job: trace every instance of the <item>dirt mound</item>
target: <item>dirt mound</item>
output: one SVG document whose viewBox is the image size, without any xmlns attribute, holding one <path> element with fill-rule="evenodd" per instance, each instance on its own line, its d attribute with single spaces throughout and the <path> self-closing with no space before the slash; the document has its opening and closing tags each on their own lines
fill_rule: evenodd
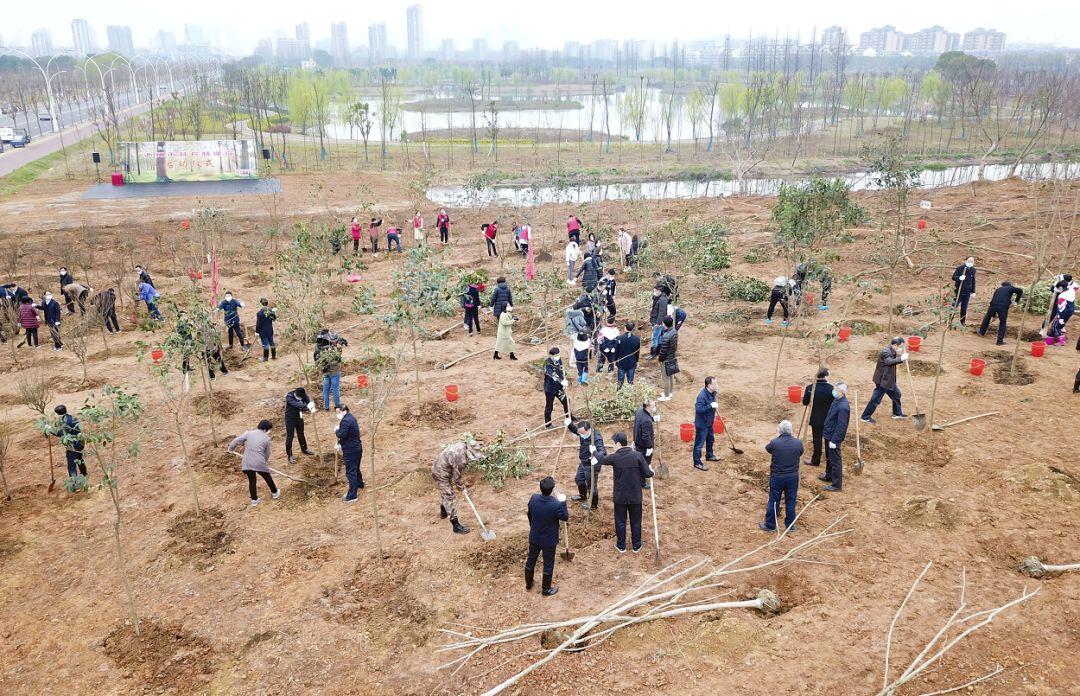
<svg viewBox="0 0 1080 696">
<path fill-rule="evenodd" d="M 740 392 L 729 392 L 721 391 L 717 397 L 720 415 L 731 418 L 733 414 L 745 414 L 748 420 L 770 423 L 774 425 L 782 420 L 791 418 L 795 412 L 794 405 L 786 400 L 786 391 L 778 385 L 778 395 L 774 398 L 766 397 Z"/>
<path fill-rule="evenodd" d="M 750 307 L 738 307 L 733 309 L 716 313 L 713 316 L 713 320 L 721 324 L 739 327 L 747 327 L 752 320 L 754 312 Z"/>
<path fill-rule="evenodd" d="M 222 439 L 223 444 L 215 444 L 209 440 L 195 448 L 191 454 L 192 461 L 197 468 L 209 472 L 222 479 L 233 481 L 242 476 L 240 467 L 241 459 L 226 451 L 227 444 L 235 438 L 237 434 L 231 433 L 225 435 Z"/>
<path fill-rule="evenodd" d="M 880 325 L 872 321 L 863 319 L 854 319 L 847 323 L 851 327 L 853 335 L 871 335 L 879 333 L 884 329 Z"/>
<path fill-rule="evenodd" d="M 896 517 L 904 526 L 931 529 L 954 529 L 963 518 L 962 512 L 956 505 L 932 496 L 913 496 L 905 500 L 899 507 L 896 513 Z"/>
<path fill-rule="evenodd" d="M 571 549 L 578 549 L 587 547 L 599 542 L 613 545 L 615 537 L 613 512 L 609 501 L 606 505 L 602 500 L 599 507 L 592 511 L 587 527 L 586 523 L 586 510 L 577 502 L 568 500 L 568 507 L 570 514 L 570 521 L 568 526 Z M 629 527 L 627 533 L 629 535 Z"/>
<path fill-rule="evenodd" d="M 498 535 L 494 541 L 484 543 L 466 555 L 466 562 L 480 572 L 489 574 L 493 577 L 500 577 L 511 573 L 523 566 L 528 546 L 528 534 L 523 532 L 518 534 Z"/>
<path fill-rule="evenodd" d="M 333 557 L 332 549 L 327 545 L 314 544 L 287 549 L 282 556 L 282 560 L 272 572 L 275 579 L 282 578 L 295 579 L 298 574 L 315 572 Z"/>
<path fill-rule="evenodd" d="M 1066 500 L 1080 500 L 1080 480 L 1067 470 L 1057 466 L 1034 463 L 1012 468 L 1005 475 L 1006 480 L 1020 486 L 1024 490 Z"/>
<path fill-rule="evenodd" d="M 187 511 L 174 518 L 167 531 L 172 538 L 167 546 L 169 550 L 182 558 L 190 558 L 198 564 L 204 565 L 212 560 L 216 555 L 234 553 L 235 540 L 223 510 L 215 507 L 203 507 L 201 516 L 196 516 L 194 509 Z"/>
<path fill-rule="evenodd" d="M 744 461 L 739 461 L 735 468 L 737 478 L 760 489 L 764 490 L 768 490 L 770 476 L 768 468 L 764 465 L 757 465 Z"/>
<path fill-rule="evenodd" d="M 924 434 L 917 433 L 910 425 L 910 420 L 897 422 L 907 425 L 908 430 L 896 435 L 887 435 L 876 430 L 882 427 L 888 409 L 881 412 L 878 426 L 867 426 L 862 431 L 862 458 L 870 467 L 877 463 L 884 463 L 900 456 L 904 461 L 926 466 L 943 467 L 952 462 L 953 454 L 943 433 L 934 434 L 932 447 L 927 445 Z"/>
<path fill-rule="evenodd" d="M 0 559 L 7 559 L 19 553 L 25 548 L 26 544 L 20 540 L 9 538 L 0 538 Z"/>
<path fill-rule="evenodd" d="M 240 413 L 244 405 L 242 400 L 231 392 L 216 390 L 212 393 L 213 400 L 214 417 L 228 418 Z M 195 412 L 201 417 L 207 418 L 207 399 L 205 394 L 198 394 L 192 398 L 192 404 Z"/>
<path fill-rule="evenodd" d="M 188 694 L 202 691 L 206 688 L 215 669 L 215 651 L 209 642 L 185 632 L 178 624 L 159 625 L 151 620 L 145 620 L 140 623 L 141 636 L 136 636 L 132 627 L 126 625 L 118 626 L 103 641 L 104 651 L 116 664 L 157 694 Z"/>
<path fill-rule="evenodd" d="M 88 380 L 83 381 L 81 374 L 78 376 L 62 376 L 54 377 L 51 381 L 51 386 L 56 392 L 63 393 L 69 393 L 98 388 L 107 383 L 107 379 L 90 376 Z M 14 403 L 21 403 L 21 398 L 20 400 Z"/>
<path fill-rule="evenodd" d="M 1036 376 L 1033 372 L 1029 370 L 1026 361 L 1017 358 L 1015 374 L 1012 370 L 1009 362 L 1004 362 L 994 369 L 993 375 L 995 383 L 1015 386 L 1019 386 L 1031 384 L 1036 381 Z"/>
<path fill-rule="evenodd" d="M 469 422 L 474 419 L 474 414 L 455 404 L 444 400 L 430 400 L 423 402 L 418 414 L 416 405 L 414 404 L 402 410 L 398 418 L 407 422 L 418 422 L 438 426 L 459 425 Z"/>
<path fill-rule="evenodd" d="M 338 483 L 335 479 L 336 454 L 323 454 L 321 458 L 317 456 L 310 457 L 302 454 L 298 458 L 299 472 L 297 474 L 297 465 L 291 465 L 288 472 L 305 480 L 302 481 L 290 481 L 280 476 L 274 480 L 284 487 L 285 491 L 278 503 L 286 507 L 302 506 L 309 503 L 329 500 L 341 494 L 343 490 L 338 490 Z M 344 476 L 343 466 L 340 466 L 342 480 Z"/>
<path fill-rule="evenodd" d="M 401 493 L 407 496 L 425 494 L 429 494 L 433 489 L 434 485 L 430 467 L 424 467 L 410 472 L 387 484 L 391 493 Z"/>
</svg>

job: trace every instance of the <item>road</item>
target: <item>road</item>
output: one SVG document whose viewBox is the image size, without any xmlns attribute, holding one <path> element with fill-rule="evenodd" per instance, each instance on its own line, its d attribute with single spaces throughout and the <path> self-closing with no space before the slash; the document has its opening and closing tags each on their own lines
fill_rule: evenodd
<svg viewBox="0 0 1080 696">
<path fill-rule="evenodd" d="M 51 116 L 64 127 L 92 121 L 94 109 L 91 100 L 76 100 L 58 100 L 58 113 Z M 51 131 L 52 126 L 50 121 L 41 121 L 37 112 L 24 113 L 20 111 L 0 115 L 0 127 L 9 126 L 26 129 L 32 138 L 48 135 Z M 117 106 L 122 109 L 127 108 L 135 102 L 130 92 L 117 93 Z M 49 110 L 43 104 L 39 112 L 45 113 Z"/>
</svg>

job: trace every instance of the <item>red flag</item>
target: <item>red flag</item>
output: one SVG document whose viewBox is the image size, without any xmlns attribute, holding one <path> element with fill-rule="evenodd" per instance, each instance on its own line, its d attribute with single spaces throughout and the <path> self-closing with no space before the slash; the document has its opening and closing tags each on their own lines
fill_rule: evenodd
<svg viewBox="0 0 1080 696">
<path fill-rule="evenodd" d="M 219 278 L 216 252 L 216 248 L 212 249 L 211 264 L 211 307 L 216 307 L 216 297 L 219 287 Z"/>
<path fill-rule="evenodd" d="M 535 279 L 534 252 L 534 246 L 530 231 L 528 243 L 527 262 L 525 272 L 526 277 L 529 281 Z"/>
</svg>

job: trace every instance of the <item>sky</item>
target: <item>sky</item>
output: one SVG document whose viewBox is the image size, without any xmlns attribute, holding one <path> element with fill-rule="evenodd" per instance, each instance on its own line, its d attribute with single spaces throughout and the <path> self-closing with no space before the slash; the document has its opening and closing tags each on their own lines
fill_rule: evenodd
<svg viewBox="0 0 1080 696">
<path fill-rule="evenodd" d="M 789 1 L 724 3 L 707 0 L 664 0 L 658 3 L 639 0 L 545 0 L 535 3 L 507 0 L 429 0 L 422 5 L 425 49 L 436 50 L 444 38 L 453 38 L 459 50 L 471 48 L 473 38 L 486 37 L 490 49 L 497 50 L 505 40 L 518 41 L 522 47 L 562 48 L 563 42 L 633 38 L 662 41 L 703 39 L 764 33 L 799 34 L 808 41 L 812 30 L 839 23 L 856 38 L 861 31 L 888 23 L 907 33 L 939 23 L 950 31 L 962 33 L 977 27 L 993 28 L 1006 32 L 1008 43 L 1049 43 L 1080 48 L 1080 0 L 1042 0 L 1036 3 L 971 0 L 907 0 L 897 3 L 839 0 L 829 2 Z M 329 37 L 330 22 L 346 21 L 351 46 L 367 45 L 367 25 L 385 21 L 390 43 L 404 49 L 408 0 L 382 0 L 378 3 L 332 0 L 308 6 L 271 0 L 225 2 L 205 0 L 163 3 L 150 0 L 51 0 L 41 5 L 31 2 L 5 2 L 0 36 L 6 44 L 29 44 L 31 33 L 40 27 L 50 30 L 55 46 L 72 45 L 70 21 L 78 17 L 89 19 L 100 44 L 106 43 L 106 24 L 131 25 L 136 47 L 149 46 L 158 29 L 171 29 L 182 43 L 185 24 L 195 24 L 230 53 L 250 54 L 259 38 L 292 34 L 295 23 L 309 22 L 313 44 Z"/>
</svg>

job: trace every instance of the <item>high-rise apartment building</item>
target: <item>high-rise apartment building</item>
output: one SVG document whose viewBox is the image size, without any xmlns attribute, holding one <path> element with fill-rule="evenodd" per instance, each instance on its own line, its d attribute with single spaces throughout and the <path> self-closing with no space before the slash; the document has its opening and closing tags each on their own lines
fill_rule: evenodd
<svg viewBox="0 0 1080 696">
<path fill-rule="evenodd" d="M 51 35 L 49 31 L 44 29 L 39 29 L 31 34 L 31 53 L 34 57 L 53 56 L 53 47 Z"/>
<path fill-rule="evenodd" d="M 128 57 L 134 55 L 134 49 L 131 28 L 127 26 L 110 25 L 106 27 L 108 47 L 110 51 Z"/>
<path fill-rule="evenodd" d="M 346 22 L 337 22 L 331 24 L 331 56 L 334 67 L 348 67 L 350 64 L 350 52 L 347 34 Z"/>
<path fill-rule="evenodd" d="M 879 54 L 895 53 L 903 49 L 904 36 L 898 32 L 893 25 L 886 25 L 861 33 L 859 46 L 860 50 L 872 50 Z"/>
<path fill-rule="evenodd" d="M 823 30 L 820 43 L 825 51 L 836 54 L 841 54 L 846 52 L 848 47 L 848 36 L 846 30 L 839 26 L 834 25 Z"/>
<path fill-rule="evenodd" d="M 88 20 L 79 18 L 81 19 L 74 19 L 71 24 L 73 37 L 73 41 L 75 52 L 79 54 L 84 55 L 94 52 L 96 49 L 96 42 L 93 30 L 90 26 Z"/>
<path fill-rule="evenodd" d="M 407 7 L 407 56 L 410 61 L 418 61 L 422 59 L 424 50 L 421 6 L 418 3 Z"/>
<path fill-rule="evenodd" d="M 376 23 L 369 25 L 368 30 L 369 59 L 371 63 L 375 63 L 383 61 L 387 56 L 388 43 L 387 42 L 387 28 L 385 23 Z"/>
<path fill-rule="evenodd" d="M 994 53 L 1003 51 L 1005 47 L 1006 34 L 993 29 L 985 29 L 980 27 L 964 34 L 962 42 L 962 50 L 983 53 Z"/>
<path fill-rule="evenodd" d="M 936 25 L 905 36 L 904 48 L 913 53 L 921 53 L 938 54 L 957 49 L 959 45 L 959 35 L 947 32 L 943 27 Z"/>
</svg>

